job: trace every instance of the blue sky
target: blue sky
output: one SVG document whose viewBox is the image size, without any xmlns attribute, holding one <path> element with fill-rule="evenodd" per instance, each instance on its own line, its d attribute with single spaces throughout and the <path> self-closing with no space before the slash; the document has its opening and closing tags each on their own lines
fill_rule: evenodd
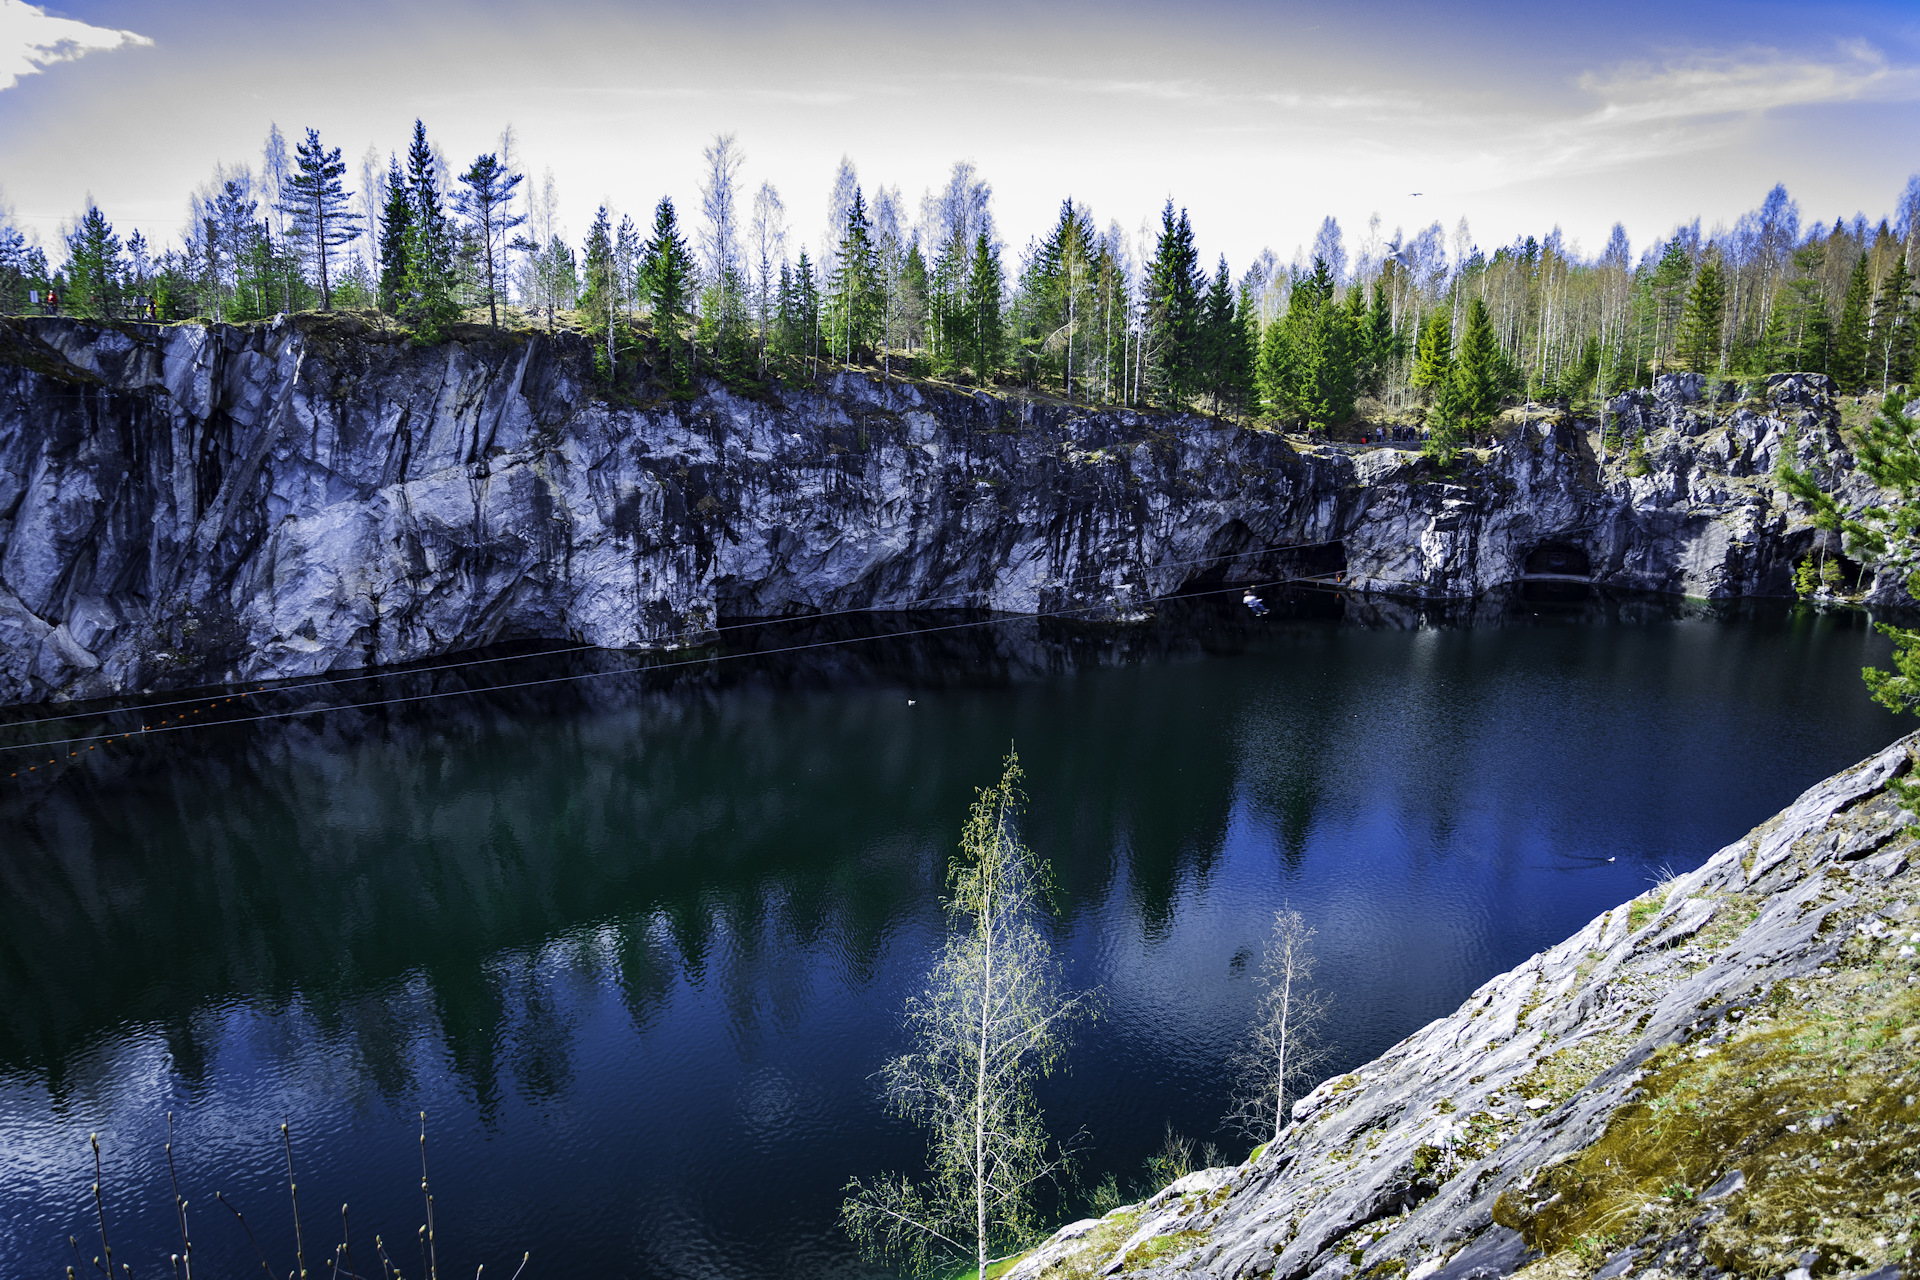
<svg viewBox="0 0 1920 1280">
<path fill-rule="evenodd" d="M 565 225 L 577 240 L 602 199 L 642 220 L 662 193 L 694 209 L 702 145 L 719 130 L 739 135 L 750 185 L 771 179 L 785 196 L 797 240 L 820 240 L 831 173 L 844 152 L 867 184 L 899 185 L 910 205 L 963 157 L 993 184 L 1001 233 L 1017 249 L 1071 194 L 1131 232 L 1169 196 L 1191 209 L 1203 253 L 1226 253 L 1237 271 L 1264 246 L 1287 258 L 1333 213 L 1356 245 L 1376 211 L 1385 232 L 1466 217 L 1482 246 L 1558 226 L 1591 253 L 1617 218 L 1640 247 L 1684 218 L 1729 222 L 1784 180 L 1810 220 L 1886 212 L 1920 162 L 1920 5 L 1902 4 L 1483 4 L 1466 7 L 1292 3 L 775 5 L 734 0 L 675 6 L 568 0 L 540 4 L 98 0 L 44 6 L 0 0 L 0 197 L 49 245 L 90 193 L 120 228 L 171 241 L 183 224 L 186 196 L 219 162 L 256 162 L 269 122 L 294 137 L 311 125 L 355 162 L 366 149 L 399 150 L 416 115 L 455 161 L 489 149 L 511 121 L 529 173 L 554 170 Z"/>
</svg>

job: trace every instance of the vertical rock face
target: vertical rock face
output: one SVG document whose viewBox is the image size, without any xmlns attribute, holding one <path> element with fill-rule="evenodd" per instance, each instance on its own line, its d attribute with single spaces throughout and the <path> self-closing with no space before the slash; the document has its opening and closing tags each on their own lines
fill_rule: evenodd
<svg viewBox="0 0 1920 1280">
<path fill-rule="evenodd" d="M 1613 415 L 1648 434 L 1645 463 L 1596 460 L 1586 433 L 1565 422 L 1521 424 L 1489 457 L 1442 476 L 1407 452 L 1298 453 L 1281 438 L 1188 416 L 1088 410 L 839 373 L 818 389 L 743 395 L 712 385 L 690 403 L 619 404 L 593 391 L 590 352 L 577 338 L 480 332 L 428 349 L 344 317 L 304 317 L 251 327 L 96 325 L 56 319 L 0 321 L 0 702 L 25 702 L 394 664 L 508 639 L 541 638 L 613 647 L 679 644 L 727 618 L 929 606 L 1135 618 L 1163 593 L 1336 572 L 1360 590 L 1464 598 L 1517 579 L 1549 543 L 1596 582 L 1706 596 L 1787 593 L 1791 562 L 1816 536 L 1770 478 L 1784 450 L 1863 501 L 1823 378 L 1777 379 L 1764 405 L 1709 411 L 1684 377 L 1614 402 Z"/>
</svg>

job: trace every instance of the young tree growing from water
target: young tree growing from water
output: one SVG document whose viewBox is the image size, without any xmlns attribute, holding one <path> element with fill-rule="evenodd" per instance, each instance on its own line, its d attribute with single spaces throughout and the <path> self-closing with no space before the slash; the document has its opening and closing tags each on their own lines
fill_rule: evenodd
<svg viewBox="0 0 1920 1280">
<path fill-rule="evenodd" d="M 1311 946 L 1316 933 L 1299 911 L 1285 905 L 1276 912 L 1259 979 L 1262 991 L 1257 1014 L 1244 1046 L 1233 1060 L 1239 1085 L 1228 1120 L 1262 1142 L 1279 1139 L 1290 1117 L 1289 1102 L 1316 1080 L 1329 1052 L 1320 1035 L 1327 1008 L 1325 997 L 1312 986 L 1316 960 Z"/>
<path fill-rule="evenodd" d="M 990 1265 L 1031 1235 L 1033 1191 L 1064 1164 L 1048 1139 L 1034 1096 L 1034 1085 L 1060 1061 L 1067 1025 L 1083 1009 L 1083 998 L 1063 995 L 1041 920 L 1046 890 L 1043 871 L 1015 828 L 1022 803 L 1017 755 L 1009 753 L 1000 783 L 979 792 L 963 831 L 960 856 L 949 875 L 949 938 L 923 992 L 910 1000 L 905 1018 L 914 1046 L 883 1069 L 891 1106 L 930 1131 L 930 1177 L 922 1185 L 896 1174 L 848 1182 L 841 1216 L 848 1232 L 867 1254 L 923 1276 L 970 1257 L 984 1277 Z"/>
</svg>

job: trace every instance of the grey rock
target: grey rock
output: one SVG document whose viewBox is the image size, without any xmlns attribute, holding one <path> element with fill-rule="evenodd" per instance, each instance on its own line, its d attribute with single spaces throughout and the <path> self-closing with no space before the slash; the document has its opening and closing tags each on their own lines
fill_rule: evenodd
<svg viewBox="0 0 1920 1280">
<path fill-rule="evenodd" d="M 1843 860 L 1852 837 L 1904 814 L 1886 785 L 1913 770 L 1919 733 L 1810 788 L 1771 820 L 1655 890 L 1665 904 L 1635 933 L 1624 924 L 1632 902 L 1604 914 L 1562 943 L 1483 985 L 1454 1012 L 1416 1031 L 1375 1061 L 1321 1084 L 1293 1107 L 1293 1123 L 1257 1160 L 1233 1170 L 1203 1214 L 1162 1215 L 1142 1232 L 1201 1232 L 1207 1241 L 1148 1269 L 1148 1275 L 1213 1277 L 1270 1276 L 1282 1280 L 1400 1272 L 1413 1280 L 1502 1274 L 1519 1265 L 1524 1239 L 1494 1220 L 1497 1201 L 1525 1218 L 1540 1206 L 1529 1196 L 1541 1174 L 1582 1155 L 1634 1093 L 1647 1059 L 1670 1045 L 1696 1057 L 1716 1052 L 1731 1026 L 1782 980 L 1822 978 L 1862 924 L 1907 917 L 1901 885 L 1845 873 L 1874 863 Z M 1683 1226 L 1647 1236 L 1602 1268 L 1611 1280 L 1638 1266 L 1679 1278 L 1715 1275 L 1702 1259 L 1702 1240 L 1746 1179 L 1731 1169 L 1698 1198 L 1712 1206 Z M 1596 1075 L 1540 1111 L 1519 1103 L 1533 1069 L 1546 1058 L 1601 1035 L 1609 1048 Z M 1732 901 L 1743 914 L 1709 946 L 1663 947 L 1658 941 L 1720 919 L 1696 904 Z M 1882 858 L 1914 848 L 1915 834 L 1904 815 Z M 1022 1263 L 1007 1280 L 1035 1280 L 1040 1273 Z"/>
<path fill-rule="evenodd" d="M 1443 1268 L 1434 1274 L 1434 1280 L 1501 1280 L 1540 1255 L 1527 1247 L 1519 1232 L 1503 1227 L 1497 1227 L 1486 1232 L 1458 1254 Z"/>
<path fill-rule="evenodd" d="M 1698 1200 L 1704 1203 L 1712 1203 L 1732 1196 L 1745 1188 L 1746 1180 L 1743 1171 L 1736 1169 L 1729 1172 L 1699 1194 Z"/>
<path fill-rule="evenodd" d="M 1773 478 L 1785 448 L 1854 510 L 1875 497 L 1843 445 L 1829 382 L 1800 374 L 1767 382 L 1763 411 L 1708 403 L 1696 375 L 1672 375 L 1609 402 L 1609 426 L 1645 440 L 1646 475 L 1604 457 L 1599 424 L 1553 416 L 1508 433 L 1488 457 L 1441 478 L 1423 458 L 1395 450 L 1298 452 L 1277 435 L 1220 426 L 1195 416 L 1072 408 L 836 373 L 823 388 L 752 398 L 710 384 L 690 403 L 616 404 L 593 392 L 590 349 L 579 337 L 468 332 L 426 349 L 341 316 L 250 326 L 104 326 L 57 318 L 0 319 L 0 704 L 363 670 L 521 638 L 629 649 L 680 645 L 709 634 L 719 620 L 939 606 L 1127 621 L 1176 590 L 1338 571 L 1371 609 L 1391 614 L 1392 599 L 1470 601 L 1524 577 L 1529 556 L 1550 544 L 1584 555 L 1594 583 L 1712 599 L 1789 593 L 1792 564 L 1824 535 Z M 1892 574 L 1871 584 L 1874 601 L 1905 599 Z"/>
<path fill-rule="evenodd" d="M 1593 1280 L 1616 1280 L 1627 1273 L 1640 1255 L 1640 1251 L 1631 1246 L 1612 1255 L 1594 1275 Z"/>
</svg>

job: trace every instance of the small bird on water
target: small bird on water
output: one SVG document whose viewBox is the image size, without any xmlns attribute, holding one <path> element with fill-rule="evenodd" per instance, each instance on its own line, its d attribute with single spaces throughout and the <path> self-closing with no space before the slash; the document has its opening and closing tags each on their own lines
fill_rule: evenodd
<svg viewBox="0 0 1920 1280">
<path fill-rule="evenodd" d="M 909 707 L 916 705 L 916 700 L 910 699 L 906 701 Z"/>
</svg>

